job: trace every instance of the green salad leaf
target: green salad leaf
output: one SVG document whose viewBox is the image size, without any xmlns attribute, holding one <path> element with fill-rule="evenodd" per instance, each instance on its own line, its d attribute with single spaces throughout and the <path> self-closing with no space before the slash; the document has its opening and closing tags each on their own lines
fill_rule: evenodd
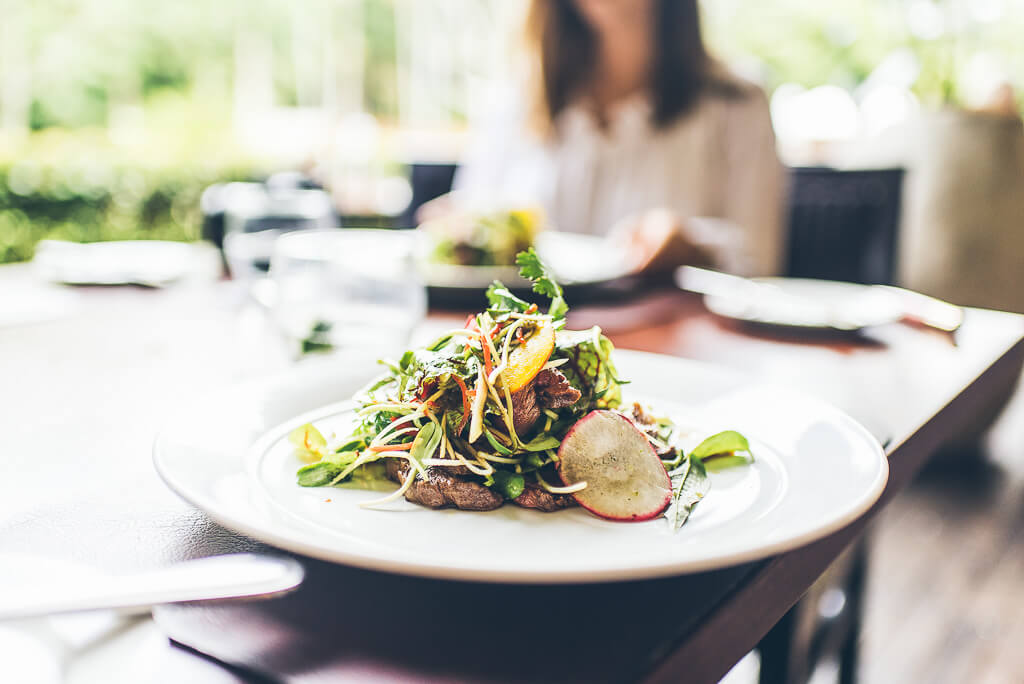
<svg viewBox="0 0 1024 684">
<path fill-rule="evenodd" d="M 344 469 L 350 465 L 358 456 L 358 452 L 351 451 L 327 455 L 322 461 L 304 466 L 297 471 L 297 483 L 304 487 L 319 487 L 331 485 L 364 489 L 379 489 L 382 483 L 390 483 L 386 476 L 385 464 L 379 461 L 366 463 L 354 469 L 352 473 L 346 476 L 344 482 L 334 482 Z"/>
<path fill-rule="evenodd" d="M 514 455 L 512 451 L 497 440 L 489 430 L 484 429 L 483 434 L 492 447 L 499 453 L 506 456 Z"/>
<path fill-rule="evenodd" d="M 704 463 L 691 455 L 683 464 L 669 473 L 672 483 L 672 498 L 669 506 L 664 514 L 667 519 L 672 530 L 678 530 L 687 520 L 694 507 L 707 495 L 711 485 Z"/>
<path fill-rule="evenodd" d="M 436 450 L 441 440 L 443 434 L 443 430 L 438 429 L 434 422 L 428 422 L 421 427 L 413 441 L 409 454 L 410 460 L 414 462 L 420 471 L 426 470 L 422 463 L 423 459 L 431 457 Z"/>
<path fill-rule="evenodd" d="M 489 310 L 493 312 L 505 311 L 524 312 L 530 307 L 530 304 L 516 296 L 499 281 L 494 281 L 489 287 L 486 292 L 486 297 L 489 304 Z"/>
<path fill-rule="evenodd" d="M 514 473 L 502 470 L 495 470 L 492 476 L 493 480 L 493 484 L 492 488 L 502 494 L 505 499 L 514 499 L 522 494 L 525 488 L 525 480 L 521 474 Z"/>
<path fill-rule="evenodd" d="M 457 478 L 487 486 L 506 500 L 516 499 L 528 488 L 552 489 L 543 473 L 556 470 L 562 441 L 579 419 L 594 410 L 615 410 L 636 421 L 671 475 L 671 501 L 664 514 L 674 530 L 683 525 L 712 485 L 707 472 L 751 462 L 750 445 L 742 435 L 731 430 L 710 436 L 689 455 L 680 447 L 680 431 L 672 420 L 636 404 L 630 412 L 622 407 L 623 385 L 613 361 L 614 346 L 598 327 L 575 331 L 564 329 L 567 310 L 563 290 L 532 248 L 517 255 L 521 275 L 531 281 L 535 292 L 551 300 L 547 315 L 497 281 L 486 291 L 488 308 L 467 319 L 461 328 L 451 328 L 427 345 L 406 351 L 399 357 L 381 361 L 382 373 L 355 395 L 356 405 L 350 434 L 329 440 L 311 424 L 301 425 L 288 435 L 297 457 L 304 463 L 295 476 L 302 487 L 338 486 L 392 491 L 373 505 L 400 497 L 404 491 L 387 478 L 387 466 L 402 458 L 410 463 L 410 478 L 424 475 L 427 468 L 457 468 Z M 512 395 L 527 388 L 541 396 L 544 384 L 530 385 L 544 368 L 557 370 L 580 395 L 574 401 L 547 406 L 537 402 L 538 414 L 516 426 L 521 404 Z M 542 329 L 548 337 L 542 341 L 544 359 L 530 348 L 522 350 Z M 554 330 L 554 348 L 549 335 Z"/>
<path fill-rule="evenodd" d="M 531 452 L 536 452 L 545 451 L 551 449 L 557 449 L 562 441 L 553 435 L 547 434 L 541 434 L 528 442 L 523 444 L 522 448 Z"/>
<path fill-rule="evenodd" d="M 344 467 L 327 461 L 322 461 L 304 466 L 297 471 L 297 481 L 300 486 L 307 487 L 319 487 L 329 485 L 342 471 Z"/>
<path fill-rule="evenodd" d="M 621 403 L 621 387 L 624 383 L 619 380 L 611 357 L 614 347 L 610 340 L 602 334 L 599 327 L 595 326 L 591 329 L 578 331 L 559 331 L 556 338 L 556 350 L 552 358 L 566 358 L 568 362 L 558 368 L 567 378 L 571 384 L 583 393 L 585 401 L 578 402 L 578 405 L 600 408 L 617 408 Z"/>
<path fill-rule="evenodd" d="M 309 461 L 322 459 L 327 451 L 327 439 L 309 422 L 291 431 L 288 436 L 289 442 L 294 445 L 296 455 L 303 460 Z"/>
<path fill-rule="evenodd" d="M 516 262 L 520 267 L 520 275 L 533 282 L 533 290 L 539 294 L 549 297 L 551 301 L 548 313 L 555 320 L 564 319 L 569 308 L 563 297 L 563 292 L 561 287 L 547 268 L 540 259 L 534 248 L 530 247 L 527 251 L 519 253 L 516 258 Z"/>
<path fill-rule="evenodd" d="M 723 455 L 710 458 L 705 461 L 705 465 L 708 471 L 713 472 L 718 472 L 735 467 L 745 465 L 752 463 L 752 458 L 747 454 L 732 454 L 730 455 Z"/>
<path fill-rule="evenodd" d="M 733 466 L 749 464 L 752 460 L 749 443 L 743 435 L 735 431 L 724 431 L 706 438 L 687 456 L 680 450 L 676 458 L 666 466 L 679 465 L 669 471 L 673 491 L 670 504 L 665 513 L 671 529 L 676 530 L 686 522 L 695 506 L 706 496 L 712 484 L 707 471 L 719 471 Z"/>
<path fill-rule="evenodd" d="M 741 452 L 750 453 L 749 441 L 741 433 L 734 431 L 723 431 L 709 437 L 703 441 L 693 450 L 692 455 L 702 460 L 716 456 Z"/>
</svg>

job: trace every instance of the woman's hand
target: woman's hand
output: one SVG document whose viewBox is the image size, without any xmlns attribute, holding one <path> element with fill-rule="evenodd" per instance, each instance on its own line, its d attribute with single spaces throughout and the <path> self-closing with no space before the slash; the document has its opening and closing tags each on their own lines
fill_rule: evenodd
<svg viewBox="0 0 1024 684">
<path fill-rule="evenodd" d="M 442 218 L 454 212 L 456 208 L 456 203 L 453 192 L 448 192 L 424 203 L 417 209 L 414 217 L 417 225 L 433 220 Z"/>
<path fill-rule="evenodd" d="M 704 249 L 688 239 L 685 223 L 677 214 L 666 209 L 652 209 L 621 220 L 612 230 L 608 240 L 626 254 L 628 261 L 636 273 L 659 273 L 672 270 L 681 265 L 709 265 L 711 261 L 710 254 Z"/>
</svg>

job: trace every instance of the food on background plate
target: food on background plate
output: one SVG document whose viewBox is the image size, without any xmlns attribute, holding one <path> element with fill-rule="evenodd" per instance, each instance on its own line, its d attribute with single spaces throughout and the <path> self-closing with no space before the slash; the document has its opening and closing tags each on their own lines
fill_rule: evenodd
<svg viewBox="0 0 1024 684">
<path fill-rule="evenodd" d="M 431 244 L 429 255 L 431 261 L 439 263 L 464 266 L 514 266 L 517 254 L 532 247 L 542 225 L 542 217 L 539 210 L 525 208 L 484 213 L 476 212 L 458 212 L 423 223 L 420 227 L 429 237 Z"/>
<path fill-rule="evenodd" d="M 426 346 L 406 352 L 398 361 L 381 361 L 388 370 L 358 393 L 354 432 L 331 444 L 314 425 L 305 424 L 289 434 L 298 456 L 309 463 L 297 470 L 298 485 L 375 488 L 388 479 L 399 485 L 389 496 L 362 505 L 378 505 L 401 497 L 430 508 L 453 507 L 466 510 L 491 510 L 508 503 L 549 512 L 579 505 L 604 519 L 630 521 L 649 520 L 663 513 L 676 530 L 710 488 L 706 465 L 737 466 L 752 462 L 748 440 L 733 430 L 713 435 L 688 452 L 681 447 L 682 431 L 670 420 L 637 403 L 625 404 L 622 397 L 625 380 L 619 378 L 612 358 L 613 345 L 598 327 L 579 331 L 565 330 L 566 304 L 560 287 L 532 248 L 517 255 L 521 276 L 533 282 L 534 291 L 551 300 L 546 313 L 496 282 L 487 291 L 488 308 Z"/>
</svg>

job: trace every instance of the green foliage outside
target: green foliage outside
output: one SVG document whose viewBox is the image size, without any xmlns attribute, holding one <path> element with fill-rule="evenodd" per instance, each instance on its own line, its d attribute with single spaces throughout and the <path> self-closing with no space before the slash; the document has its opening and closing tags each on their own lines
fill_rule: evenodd
<svg viewBox="0 0 1024 684">
<path fill-rule="evenodd" d="M 71 160 L 43 161 L 7 160 L 0 165 L 0 263 L 31 259 L 36 244 L 43 239 L 58 239 L 85 242 L 126 239 L 196 240 L 200 232 L 199 196 L 205 187 L 221 180 L 249 180 L 255 173 L 254 167 L 241 164 L 235 166 L 184 162 L 180 164 L 157 167 L 111 159 L 100 154 Z"/>
<path fill-rule="evenodd" d="M 48 238 L 87 241 L 122 239 L 197 240 L 200 230 L 199 196 L 208 185 L 218 182 L 259 179 L 282 163 L 257 157 L 234 140 L 236 50 L 256 36 L 272 68 L 272 104 L 283 106 L 320 104 L 304 100 L 300 87 L 321 79 L 318 60 L 326 39 L 345 45 L 367 25 L 367 70 L 393 68 L 393 36 L 386 31 L 390 0 L 282 3 L 272 0 L 219 3 L 165 3 L 152 0 L 52 0 L 47 2 L 7 3 L 0 25 L 0 263 L 31 259 L 37 241 Z M 388 92 L 385 78 L 366 86 L 365 103 L 372 110 L 394 108 L 394 85 Z M 128 140 L 120 139 L 114 130 L 125 113 L 129 115 Z M 338 59 L 337 83 L 347 79 L 348 60 Z"/>
<path fill-rule="evenodd" d="M 853 90 L 860 85 L 883 60 L 900 50 L 913 58 L 919 68 L 910 88 L 925 105 L 964 105 L 966 89 L 972 81 L 971 63 L 978 58 L 991 58 L 1002 65 L 1006 77 L 1016 88 L 1019 103 L 1024 107 L 1024 50 L 1020 49 L 1020 37 L 1024 29 L 1024 2 L 1017 0 L 831 0 L 822 3 L 810 0 L 705 0 L 701 3 L 708 43 L 728 61 L 755 66 L 768 91 L 787 81 L 810 87 L 829 83 Z"/>
<path fill-rule="evenodd" d="M 195 239 L 199 232 L 198 195 L 212 182 L 258 177 L 276 166 L 273 160 L 258 160 L 235 143 L 239 68 L 264 60 L 269 70 L 269 98 L 275 106 L 331 107 L 338 112 L 365 109 L 387 123 L 397 119 L 406 82 L 399 62 L 402 18 L 414 7 L 423 12 L 421 0 L 254 0 L 224 3 L 161 3 L 154 0 L 55 0 L 7 4 L 0 27 L 0 262 L 30 259 L 38 239 L 56 238 L 86 241 L 133 238 Z M 1019 95 L 1024 94 L 1024 50 L 1018 49 L 1024 26 L 1024 0 L 829 0 L 708 0 L 702 1 L 708 44 L 729 62 L 755 70 L 769 89 L 790 81 L 809 87 L 830 83 L 855 90 L 884 59 L 901 49 L 919 65 L 911 87 L 924 105 L 963 104 L 965 84 L 971 84 L 970 65 L 986 55 L 1002 62 Z M 460 17 L 459 40 L 489 41 L 503 28 L 486 24 L 493 13 L 464 11 L 509 0 L 445 0 L 445 10 Z M 929 38 L 911 30 L 909 15 L 922 9 L 942 18 L 945 28 Z M 121 139 L 113 132 L 126 130 L 124 114 L 143 120 L 136 138 Z M 443 103 L 454 126 L 466 117 L 453 103 Z M 9 131 L 12 119 L 23 131 Z M 993 6 L 1002 13 L 984 15 Z"/>
<path fill-rule="evenodd" d="M 198 199 L 205 188 L 216 182 L 253 179 L 265 174 L 264 165 L 235 147 L 222 115 L 194 103 L 190 98 L 165 94 L 148 102 L 144 115 L 150 127 L 136 139 L 114 143 L 107 129 L 93 125 L 74 128 L 50 127 L 14 141 L 0 139 L 0 263 L 30 259 L 39 239 L 60 239 L 87 242 L 121 239 L 198 240 L 201 224 Z"/>
</svg>

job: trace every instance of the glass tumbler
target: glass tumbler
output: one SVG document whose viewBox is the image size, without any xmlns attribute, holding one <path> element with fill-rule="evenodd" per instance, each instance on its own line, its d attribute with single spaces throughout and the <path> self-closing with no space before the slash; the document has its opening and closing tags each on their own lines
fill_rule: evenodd
<svg viewBox="0 0 1024 684">
<path fill-rule="evenodd" d="M 296 354 L 352 349 L 377 352 L 382 356 L 399 354 L 408 343 L 413 330 L 424 318 L 426 311 L 426 291 L 413 262 L 415 236 L 412 231 L 363 229 L 300 230 L 282 235 L 274 243 L 269 272 L 274 292 L 271 317 Z"/>
</svg>

